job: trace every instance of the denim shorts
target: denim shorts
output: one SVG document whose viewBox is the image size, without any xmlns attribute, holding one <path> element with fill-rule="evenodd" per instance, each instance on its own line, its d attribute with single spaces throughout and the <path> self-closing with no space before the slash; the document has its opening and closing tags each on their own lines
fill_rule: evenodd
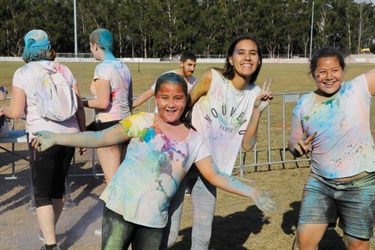
<svg viewBox="0 0 375 250">
<path fill-rule="evenodd" d="M 322 177 L 314 173 L 310 173 L 306 184 L 304 188 L 298 224 L 336 224 L 336 220 L 339 219 L 339 227 L 347 234 L 353 237 L 361 239 L 370 239 L 373 234 L 373 230 L 375 219 L 375 173 L 371 173 L 361 178 L 352 181 L 344 182 L 337 182 Z"/>
</svg>

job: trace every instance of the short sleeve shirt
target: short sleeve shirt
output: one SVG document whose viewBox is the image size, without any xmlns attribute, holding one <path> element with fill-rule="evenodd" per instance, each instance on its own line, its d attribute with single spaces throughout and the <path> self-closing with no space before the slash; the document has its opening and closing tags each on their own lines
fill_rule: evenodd
<svg viewBox="0 0 375 250">
<path fill-rule="evenodd" d="M 301 120 L 303 130 L 307 130 L 309 135 L 317 131 L 317 134 L 312 142 L 313 148 L 311 166 L 312 171 L 326 178 L 341 178 L 353 176 L 365 171 L 371 172 L 375 171 L 375 148 L 370 126 L 370 106 L 372 97 L 368 90 L 367 80 L 364 74 L 352 80 L 342 83 L 340 90 L 331 98 L 323 102 L 316 101 L 316 94 L 312 92 L 303 96 L 296 105 L 293 111 L 294 115 Z"/>
<path fill-rule="evenodd" d="M 169 138 L 156 126 L 153 113 L 139 113 L 123 120 L 120 122 L 126 132 L 131 138 L 125 159 L 108 185 L 101 196 L 101 199 L 105 201 L 107 207 L 113 211 L 122 215 L 125 220 L 136 224 L 154 228 L 163 228 L 167 224 L 169 203 L 177 190 L 183 178 L 189 170 L 192 164 L 210 155 L 202 137 L 197 131 L 190 130 L 189 135 L 182 141 L 176 141 Z"/>
<path fill-rule="evenodd" d="M 121 120 L 131 115 L 131 111 L 129 101 L 129 96 L 132 90 L 131 91 L 132 80 L 130 71 L 124 62 L 117 60 L 105 60 L 96 66 L 94 74 L 94 80 L 98 79 L 102 79 L 106 80 L 110 82 L 110 102 L 106 110 L 95 110 L 96 116 L 96 120 L 99 120 L 103 122 Z M 93 95 L 96 97 L 97 93 L 93 83 L 90 88 Z"/>
<path fill-rule="evenodd" d="M 37 100 L 35 96 L 35 93 L 41 83 L 41 73 L 37 70 L 39 66 L 34 64 L 41 64 L 47 68 L 57 68 L 64 76 L 72 86 L 76 84 L 76 81 L 72 73 L 67 66 L 50 61 L 40 61 L 36 62 L 31 62 L 16 70 L 13 77 L 12 85 L 20 88 L 24 90 L 26 97 L 26 104 L 25 108 L 26 120 L 26 129 L 29 133 L 31 140 L 34 136 L 31 133 L 43 130 L 59 133 L 75 133 L 80 131 L 76 118 L 74 117 L 62 122 L 53 121 L 41 118 L 38 114 L 36 108 Z"/>
</svg>

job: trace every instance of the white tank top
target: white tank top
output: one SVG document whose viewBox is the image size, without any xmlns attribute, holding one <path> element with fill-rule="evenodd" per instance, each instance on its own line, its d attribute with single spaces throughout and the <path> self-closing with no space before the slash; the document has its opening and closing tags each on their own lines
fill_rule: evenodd
<svg viewBox="0 0 375 250">
<path fill-rule="evenodd" d="M 248 84 L 244 90 L 239 90 L 234 87 L 231 81 L 225 78 L 216 70 L 212 69 L 212 80 L 208 93 L 200 98 L 193 108 L 192 122 L 194 126 L 199 132 L 203 134 L 206 139 L 212 158 L 220 170 L 228 174 L 232 173 L 234 166 L 242 141 L 243 136 L 249 121 L 252 114 L 254 103 L 261 90 L 256 84 Z"/>
</svg>

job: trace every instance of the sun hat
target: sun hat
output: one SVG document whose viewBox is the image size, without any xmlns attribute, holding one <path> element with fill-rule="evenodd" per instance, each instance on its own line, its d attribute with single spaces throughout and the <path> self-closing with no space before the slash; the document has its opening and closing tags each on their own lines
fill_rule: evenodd
<svg viewBox="0 0 375 250">
<path fill-rule="evenodd" d="M 34 48 L 38 47 L 42 48 L 44 47 L 47 49 L 49 49 L 51 45 L 49 40 L 48 35 L 45 31 L 39 29 L 35 29 L 30 31 L 25 35 L 24 39 L 25 43 L 25 48 Z"/>
</svg>

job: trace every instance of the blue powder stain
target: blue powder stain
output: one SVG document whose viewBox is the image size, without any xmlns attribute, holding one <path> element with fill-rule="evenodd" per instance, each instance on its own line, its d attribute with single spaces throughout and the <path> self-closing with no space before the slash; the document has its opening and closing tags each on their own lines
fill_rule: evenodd
<svg viewBox="0 0 375 250">
<path fill-rule="evenodd" d="M 330 105 L 331 109 L 333 106 L 334 99 L 330 100 L 327 101 L 323 103 L 326 105 Z"/>
<path fill-rule="evenodd" d="M 155 134 L 155 130 L 153 129 L 148 129 L 145 132 L 144 136 L 143 134 L 143 140 L 147 143 L 154 138 Z"/>
</svg>

